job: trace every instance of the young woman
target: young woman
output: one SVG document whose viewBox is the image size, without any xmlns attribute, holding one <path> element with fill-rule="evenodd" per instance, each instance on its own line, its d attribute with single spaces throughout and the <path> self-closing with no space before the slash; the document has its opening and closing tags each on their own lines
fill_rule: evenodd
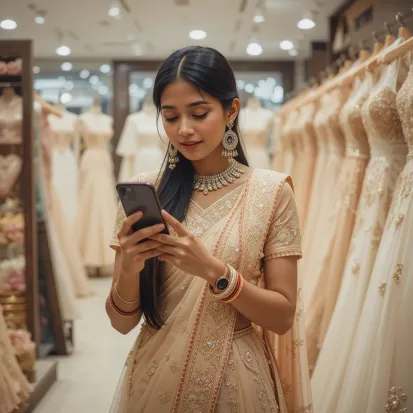
<svg viewBox="0 0 413 413">
<path fill-rule="evenodd" d="M 297 280 L 297 260 L 301 255 L 299 224 L 290 177 L 271 171 L 250 169 L 239 140 L 238 119 L 240 104 L 233 72 L 227 60 L 214 49 L 201 47 L 188 47 L 174 53 L 164 61 L 156 77 L 153 96 L 169 140 L 167 166 L 159 172 L 139 176 L 136 180 L 152 183 L 156 188 L 171 235 L 160 234 L 162 226 L 149 227 L 132 234 L 131 225 L 143 216 L 139 212 L 127 218 L 120 205 L 111 244 L 116 251 L 115 274 L 106 309 L 114 328 L 124 334 L 132 330 L 144 316 L 142 330 L 128 358 L 112 409 L 116 413 L 195 412 L 199 413 L 312 412 L 312 406 L 302 324 L 302 311 Z"/>
</svg>

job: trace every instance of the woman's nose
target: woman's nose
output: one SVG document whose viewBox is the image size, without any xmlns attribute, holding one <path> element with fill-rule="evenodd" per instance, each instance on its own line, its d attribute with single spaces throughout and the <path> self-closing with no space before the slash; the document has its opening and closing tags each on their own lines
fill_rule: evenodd
<svg viewBox="0 0 413 413">
<path fill-rule="evenodd" d="M 183 118 L 182 119 L 180 125 L 179 131 L 179 135 L 183 137 L 185 137 L 190 136 L 194 134 L 194 130 L 191 126 L 189 121 Z"/>
</svg>

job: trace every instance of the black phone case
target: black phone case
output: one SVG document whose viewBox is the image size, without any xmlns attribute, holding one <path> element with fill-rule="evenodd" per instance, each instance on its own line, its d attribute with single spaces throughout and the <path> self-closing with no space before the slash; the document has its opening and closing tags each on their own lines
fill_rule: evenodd
<svg viewBox="0 0 413 413">
<path fill-rule="evenodd" d="M 142 218 L 132 226 L 134 232 L 147 227 L 162 223 L 165 224 L 164 219 L 161 214 L 161 206 L 155 190 L 151 184 L 143 183 L 120 183 L 116 185 L 116 189 L 124 209 L 127 216 L 129 216 L 139 211 L 143 212 Z M 170 234 L 166 226 L 162 233 Z"/>
</svg>

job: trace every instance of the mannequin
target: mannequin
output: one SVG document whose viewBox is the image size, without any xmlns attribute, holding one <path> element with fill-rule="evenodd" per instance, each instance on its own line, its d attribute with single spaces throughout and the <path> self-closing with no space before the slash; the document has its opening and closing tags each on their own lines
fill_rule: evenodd
<svg viewBox="0 0 413 413">
<path fill-rule="evenodd" d="M 0 96 L 0 144 L 20 144 L 22 141 L 22 135 L 21 131 L 22 125 L 22 98 L 16 94 L 15 90 L 11 87 L 7 87 L 3 89 L 2 96 Z"/>
<path fill-rule="evenodd" d="M 83 261 L 90 273 L 100 270 L 105 270 L 113 265 L 113 253 L 107 243 L 107 239 L 111 237 L 113 216 L 116 212 L 117 205 L 115 193 L 115 183 L 113 173 L 113 163 L 109 143 L 113 135 L 113 118 L 101 112 L 100 105 L 95 103 L 89 111 L 80 115 L 77 127 L 82 137 L 85 149 L 80 160 L 79 180 L 80 186 L 76 223 L 78 239 Z"/>
<path fill-rule="evenodd" d="M 69 224 L 73 225 L 75 221 L 77 205 L 78 181 L 78 163 L 77 159 L 79 144 L 79 137 L 76 128 L 78 117 L 74 114 L 68 112 L 63 104 L 59 103 L 54 106 L 62 115 L 60 118 L 53 115 L 48 115 L 48 120 L 52 134 L 53 149 L 52 150 L 52 183 L 57 194 L 61 202 L 63 210 Z"/>
<path fill-rule="evenodd" d="M 270 169 L 270 161 L 267 148 L 267 138 L 271 130 L 274 115 L 272 111 L 261 107 L 260 102 L 255 97 L 251 96 L 248 100 L 245 109 L 241 111 L 240 121 L 241 131 L 246 147 L 248 158 L 252 167 L 267 169 Z"/>
<path fill-rule="evenodd" d="M 118 178 L 119 182 L 129 180 L 140 173 L 158 169 L 161 167 L 167 147 L 161 138 L 165 138 L 166 134 L 163 128 L 162 123 L 157 121 L 157 116 L 156 109 L 152 101 L 150 94 L 148 92 L 141 111 L 128 116 L 116 150 L 116 154 L 122 157 L 122 161 Z"/>
</svg>

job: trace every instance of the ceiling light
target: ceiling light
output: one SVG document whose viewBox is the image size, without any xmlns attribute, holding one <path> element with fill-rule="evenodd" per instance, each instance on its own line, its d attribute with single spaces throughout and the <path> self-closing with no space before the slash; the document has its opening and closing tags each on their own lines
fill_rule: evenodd
<svg viewBox="0 0 413 413">
<path fill-rule="evenodd" d="M 63 64 L 62 62 L 61 69 L 63 71 L 71 71 L 73 67 L 73 65 L 69 62 L 64 62 Z"/>
<path fill-rule="evenodd" d="M 311 29 L 315 27 L 315 23 L 313 20 L 304 18 L 305 19 L 301 19 L 297 24 L 297 26 L 299 29 L 306 30 Z"/>
<path fill-rule="evenodd" d="M 71 50 L 68 46 L 64 45 L 60 45 L 56 50 L 56 54 L 62 56 L 67 56 L 71 54 Z"/>
<path fill-rule="evenodd" d="M 94 75 L 92 75 L 89 79 L 89 83 L 92 85 L 97 85 L 99 82 L 100 81 L 98 76 Z"/>
<path fill-rule="evenodd" d="M 90 72 L 89 71 L 84 69 L 85 70 L 81 70 L 79 74 L 79 75 L 82 79 L 86 79 L 90 76 Z"/>
<path fill-rule="evenodd" d="M 74 82 L 72 81 L 67 81 L 66 83 L 65 81 L 64 88 L 64 89 L 69 91 L 73 89 L 74 87 Z"/>
<path fill-rule="evenodd" d="M 38 66 L 34 66 L 33 69 L 33 73 L 36 74 L 40 73 L 40 67 Z"/>
<path fill-rule="evenodd" d="M 280 43 L 280 48 L 283 50 L 290 50 L 294 48 L 294 46 L 292 42 L 288 40 L 285 40 Z"/>
<path fill-rule="evenodd" d="M 107 95 L 108 93 L 108 87 L 105 85 L 101 85 L 98 90 L 100 95 Z"/>
<path fill-rule="evenodd" d="M 252 56 L 257 56 L 262 54 L 263 50 L 262 46 L 260 44 L 256 43 L 252 43 L 248 44 L 246 51 L 248 52 L 246 53 Z"/>
<path fill-rule="evenodd" d="M 110 72 L 111 70 L 111 66 L 108 64 L 104 64 L 100 66 L 100 70 L 101 72 L 106 74 Z"/>
<path fill-rule="evenodd" d="M 72 95 L 69 93 L 66 92 L 62 94 L 60 98 L 61 103 L 65 104 L 67 103 L 72 99 Z"/>
<path fill-rule="evenodd" d="M 296 49 L 292 49 L 288 51 L 288 54 L 293 57 L 296 57 L 298 55 L 298 51 Z"/>
<path fill-rule="evenodd" d="M 239 90 L 243 90 L 245 86 L 245 82 L 242 80 L 237 80 L 236 83 Z"/>
<path fill-rule="evenodd" d="M 14 20 L 6 19 L 7 20 L 2 20 L 0 23 L 0 28 L 7 30 L 13 30 L 17 28 L 17 24 Z"/>
<path fill-rule="evenodd" d="M 249 93 L 253 93 L 255 89 L 254 85 L 249 83 L 250 84 L 246 84 L 245 89 L 245 91 Z"/>
<path fill-rule="evenodd" d="M 119 6 L 116 1 L 110 8 L 108 12 L 108 14 L 110 17 L 117 18 L 117 19 L 120 18 L 121 10 Z"/>
<path fill-rule="evenodd" d="M 148 89 L 152 88 L 153 84 L 153 79 L 148 77 L 143 80 L 143 86 L 147 89 Z"/>
<path fill-rule="evenodd" d="M 193 30 L 189 33 L 189 37 L 192 39 L 197 40 L 201 40 L 206 38 L 207 34 L 205 31 L 201 30 Z"/>
<path fill-rule="evenodd" d="M 258 24 L 259 24 L 265 21 L 265 17 L 261 14 L 256 14 L 253 19 L 254 22 Z"/>
<path fill-rule="evenodd" d="M 34 21 L 36 22 L 34 23 L 40 24 L 44 24 L 45 22 L 45 20 L 44 16 L 43 16 L 39 14 L 40 15 L 35 16 Z"/>
</svg>

